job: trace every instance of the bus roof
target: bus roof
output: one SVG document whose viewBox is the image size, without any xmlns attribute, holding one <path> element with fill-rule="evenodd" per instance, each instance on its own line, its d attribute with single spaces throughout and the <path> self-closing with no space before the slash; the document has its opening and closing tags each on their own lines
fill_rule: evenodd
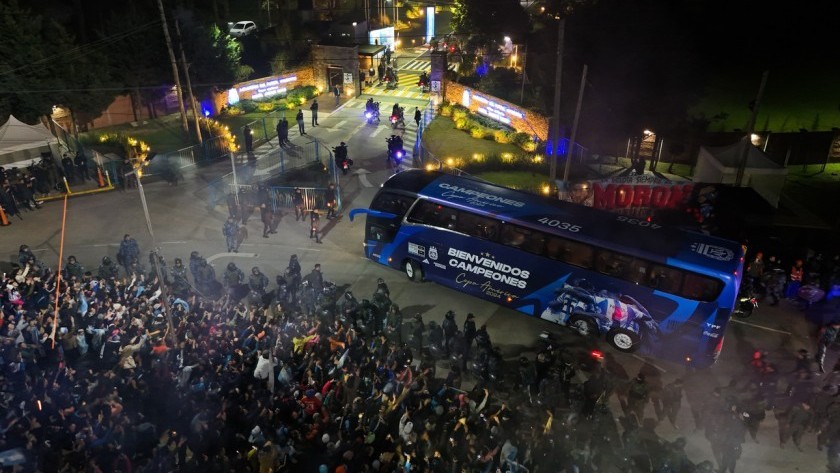
<svg viewBox="0 0 840 473">
<path fill-rule="evenodd" d="M 743 249 L 737 242 L 669 226 L 643 226 L 621 220 L 618 214 L 515 190 L 469 177 L 456 176 L 438 171 L 418 170 L 399 172 L 383 184 L 383 188 L 400 190 L 437 200 L 480 213 L 573 239 L 659 261 L 664 257 L 672 263 L 680 262 L 691 268 L 708 268 L 714 271 L 732 274 L 740 267 Z M 547 219 L 579 226 L 581 231 L 576 232 L 560 229 L 556 223 L 550 226 L 538 220 Z"/>
</svg>

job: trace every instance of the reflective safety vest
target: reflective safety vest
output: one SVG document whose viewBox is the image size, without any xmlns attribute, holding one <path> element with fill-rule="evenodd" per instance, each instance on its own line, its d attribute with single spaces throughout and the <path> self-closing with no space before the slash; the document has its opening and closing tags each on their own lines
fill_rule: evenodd
<svg viewBox="0 0 840 473">
<path fill-rule="evenodd" d="M 804 268 L 797 268 L 795 265 L 791 270 L 790 277 L 791 281 L 794 281 L 801 282 L 803 277 L 804 272 Z"/>
</svg>

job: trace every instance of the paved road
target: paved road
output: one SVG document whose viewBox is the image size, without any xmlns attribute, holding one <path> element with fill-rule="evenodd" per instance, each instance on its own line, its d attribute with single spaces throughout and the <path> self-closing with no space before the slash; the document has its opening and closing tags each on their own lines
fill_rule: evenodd
<svg viewBox="0 0 840 473">
<path fill-rule="evenodd" d="M 261 224 L 257 215 L 248 224 L 252 238 L 244 243 L 239 254 L 226 254 L 221 228 L 227 212 L 222 206 L 209 209 L 206 200 L 195 197 L 206 194 L 207 183 L 230 171 L 227 162 L 187 173 L 186 182 L 176 188 L 161 182 L 150 182 L 145 186 L 156 237 L 165 257 L 170 261 L 176 256 L 186 260 L 193 249 L 208 257 L 219 275 L 230 260 L 247 269 L 256 264 L 267 274 L 280 273 L 293 253 L 298 255 L 305 272 L 321 262 L 326 278 L 350 286 L 357 297 L 365 297 L 373 292 L 377 276 L 387 279 L 393 298 L 408 316 L 420 311 L 426 320 L 440 320 L 447 309 L 455 310 L 460 325 L 469 311 L 475 313 L 479 324 L 486 323 L 494 340 L 502 344 L 506 356 L 530 355 L 539 331 L 556 328 L 503 308 L 430 283 L 414 284 L 398 273 L 362 258 L 363 219 L 350 223 L 347 218 L 326 222 L 324 244 L 318 245 L 308 238 L 308 224 L 295 221 L 291 209 L 284 215 L 277 234 L 267 239 L 260 238 Z M 747 321 L 735 321 L 730 325 L 720 362 L 698 378 L 703 387 L 726 385 L 733 377 L 739 377 L 754 348 L 766 349 L 785 371 L 792 369 L 793 354 L 800 347 L 812 349 L 813 324 L 794 305 L 784 303 L 778 308 L 761 307 L 760 313 Z M 151 248 L 137 190 L 125 192 L 114 192 L 70 199 L 68 206 L 65 255 L 75 255 L 84 266 L 94 271 L 103 255 L 113 256 L 124 233 L 135 235 L 143 251 Z M 368 172 L 341 177 L 346 208 L 367 206 L 377 188 L 391 174 L 384 162 L 384 138 L 391 130 L 386 126 L 373 127 L 361 124 L 360 112 L 364 98 L 349 101 L 331 115 L 322 114 L 321 126 L 311 130 L 312 135 L 327 140 L 348 142 L 357 168 Z M 770 412 L 759 433 L 759 443 L 746 442 L 738 473 L 763 472 L 824 472 L 825 456 L 816 450 L 814 434 L 808 434 L 803 443 L 805 452 L 778 449 L 777 424 Z M 35 249 L 37 255 L 51 265 L 56 264 L 61 228 L 61 201 L 46 203 L 43 209 L 24 215 L 24 219 L 0 230 L 1 265 L 16 259 L 18 245 L 25 243 Z M 694 429 L 685 400 L 676 430 L 663 424 L 656 431 L 668 441 L 682 435 L 689 440 L 688 453 L 693 460 L 711 459 L 708 441 Z M 650 365 L 667 381 L 683 374 L 683 367 L 656 361 Z M 633 376 L 645 361 L 633 356 L 614 353 L 602 344 Z M 565 342 L 583 351 L 590 345 L 558 328 Z M 827 366 L 833 365 L 838 353 L 831 352 Z M 293 135 L 293 141 L 307 139 Z"/>
</svg>

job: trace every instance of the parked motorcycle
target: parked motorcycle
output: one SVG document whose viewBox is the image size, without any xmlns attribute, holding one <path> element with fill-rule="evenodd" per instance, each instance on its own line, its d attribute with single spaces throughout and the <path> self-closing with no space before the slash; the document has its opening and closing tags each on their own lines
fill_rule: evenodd
<svg viewBox="0 0 840 473">
<path fill-rule="evenodd" d="M 733 310 L 734 315 L 740 318 L 749 318 L 758 307 L 759 303 L 759 296 L 752 281 L 744 280 L 739 291 L 736 304 Z"/>
</svg>

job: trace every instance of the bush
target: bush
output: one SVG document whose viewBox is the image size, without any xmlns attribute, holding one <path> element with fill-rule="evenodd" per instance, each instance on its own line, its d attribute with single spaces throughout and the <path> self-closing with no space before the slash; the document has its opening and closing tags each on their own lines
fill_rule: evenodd
<svg viewBox="0 0 840 473">
<path fill-rule="evenodd" d="M 452 105 L 448 103 L 444 103 L 440 108 L 440 115 L 447 117 L 451 117 L 453 112 L 453 107 Z"/>
<path fill-rule="evenodd" d="M 511 142 L 510 135 L 513 133 L 503 130 L 493 130 L 492 135 L 495 142 L 502 144 L 508 144 Z"/>
<path fill-rule="evenodd" d="M 272 102 L 259 102 L 257 105 L 257 111 L 265 113 L 269 112 L 274 111 L 276 107 L 276 103 Z"/>
<path fill-rule="evenodd" d="M 480 126 L 474 126 L 470 127 L 468 131 L 472 137 L 478 139 L 482 139 L 485 137 L 486 133 L 484 128 L 479 125 Z"/>
<path fill-rule="evenodd" d="M 470 115 L 469 111 L 461 107 L 453 107 L 452 113 L 452 117 L 453 121 L 458 121 L 462 119 L 470 119 L 469 114 Z"/>
<path fill-rule="evenodd" d="M 523 149 L 530 144 L 533 143 L 531 136 L 529 134 L 522 132 L 512 132 L 509 137 L 510 142 L 518 146 Z"/>
<path fill-rule="evenodd" d="M 293 89 L 287 92 L 286 97 L 287 102 L 293 103 L 297 106 L 301 105 L 305 102 L 312 98 L 316 97 L 318 94 L 318 89 L 314 86 L 300 86 Z"/>
<path fill-rule="evenodd" d="M 231 105 L 229 106 L 223 107 L 220 113 L 221 115 L 230 117 L 234 116 L 238 116 L 244 114 L 244 112 L 239 106 L 235 105 Z"/>
<path fill-rule="evenodd" d="M 453 122 L 456 129 L 463 130 L 467 130 L 467 128 L 469 124 L 469 119 L 465 117 L 460 117 L 456 119 L 453 116 Z"/>
<path fill-rule="evenodd" d="M 238 103 L 238 107 L 245 113 L 252 113 L 256 111 L 259 105 L 254 101 L 249 99 L 244 99 L 246 100 L 242 100 Z"/>
</svg>

